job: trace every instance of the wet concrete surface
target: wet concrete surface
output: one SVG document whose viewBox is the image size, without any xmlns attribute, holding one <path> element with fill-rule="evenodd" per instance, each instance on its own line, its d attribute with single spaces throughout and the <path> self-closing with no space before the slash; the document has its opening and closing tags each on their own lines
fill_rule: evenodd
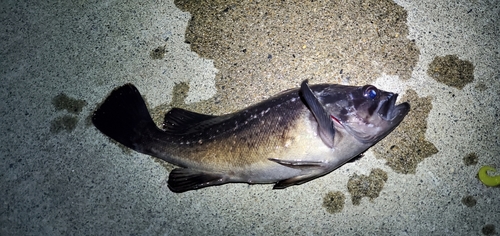
<svg viewBox="0 0 500 236">
<path fill-rule="evenodd" d="M 500 129 L 498 125 L 500 100 L 500 7 L 493 1 L 365 1 L 293 1 L 273 3 L 262 1 L 215 1 L 211 2 L 183 1 L 131 1 L 127 2 L 89 1 L 2 1 L 1 6 L 0 112 L 2 131 L 0 150 L 0 235 L 159 235 L 287 235 L 291 234 L 336 235 L 498 235 L 500 214 L 500 188 L 485 187 L 476 177 L 480 166 L 490 165 L 500 168 Z M 371 84 L 385 90 L 400 93 L 400 101 L 407 99 L 414 109 L 400 127 L 362 157 L 321 178 L 282 190 L 272 190 L 272 185 L 230 184 L 177 194 L 167 188 L 168 174 L 172 167 L 154 158 L 131 151 L 102 135 L 90 122 L 91 113 L 115 87 L 128 83 L 134 83 L 144 96 L 156 122 L 160 125 L 165 112 L 174 106 L 209 114 L 222 114 L 238 110 L 290 88 L 296 87 L 306 78 L 312 83 Z M 373 170 L 384 175 L 384 181 L 372 188 L 368 179 Z M 352 178 L 366 180 L 351 189 L 362 189 L 363 193 L 348 190 Z"/>
</svg>

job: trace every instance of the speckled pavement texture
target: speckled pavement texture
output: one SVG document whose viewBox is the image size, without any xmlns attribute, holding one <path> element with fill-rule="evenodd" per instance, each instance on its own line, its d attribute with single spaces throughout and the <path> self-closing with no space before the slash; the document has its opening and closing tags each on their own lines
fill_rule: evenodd
<svg viewBox="0 0 500 236">
<path fill-rule="evenodd" d="M 396 0 L 288 1 L 271 2 L 265 1 L 48 1 L 2 1 L 0 9 L 0 112 L 1 116 L 0 157 L 0 235 L 500 235 L 500 188 L 483 186 L 476 175 L 482 165 L 500 166 L 500 5 L 495 1 Z M 171 192 L 166 185 L 172 165 L 132 151 L 103 136 L 90 122 L 92 112 L 114 88 L 125 83 L 134 83 L 144 96 L 155 121 L 160 124 L 164 113 L 174 106 L 208 114 L 225 114 L 263 100 L 285 89 L 297 87 L 305 78 L 312 83 L 373 84 L 382 89 L 400 93 L 400 101 L 407 101 L 413 106 L 407 118 L 392 134 L 366 152 L 363 157 L 311 182 L 281 190 L 272 190 L 272 185 L 231 184 L 178 194 Z"/>
</svg>

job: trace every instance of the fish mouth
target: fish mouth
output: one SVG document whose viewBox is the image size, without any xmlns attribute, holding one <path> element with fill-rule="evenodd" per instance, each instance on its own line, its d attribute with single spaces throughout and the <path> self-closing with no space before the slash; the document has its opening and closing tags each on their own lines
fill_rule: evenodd
<svg viewBox="0 0 500 236">
<path fill-rule="evenodd" d="M 410 105 L 406 102 L 396 105 L 396 101 L 398 96 L 398 94 L 389 93 L 384 101 L 381 101 L 378 111 L 378 113 L 382 119 L 387 120 L 385 121 L 395 122 L 399 123 L 406 115 L 409 111 L 410 109 Z"/>
</svg>

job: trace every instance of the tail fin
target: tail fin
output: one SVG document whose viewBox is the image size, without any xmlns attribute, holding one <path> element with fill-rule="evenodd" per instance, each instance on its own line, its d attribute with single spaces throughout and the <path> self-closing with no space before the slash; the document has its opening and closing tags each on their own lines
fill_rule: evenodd
<svg viewBox="0 0 500 236">
<path fill-rule="evenodd" d="M 141 95 L 135 86 L 131 84 L 127 84 L 115 89 L 93 114 L 92 119 L 93 124 L 105 135 L 128 147 L 140 152 L 144 153 L 143 146 L 145 141 L 150 140 L 147 135 L 160 131 L 152 120 L 145 103 Z"/>
</svg>

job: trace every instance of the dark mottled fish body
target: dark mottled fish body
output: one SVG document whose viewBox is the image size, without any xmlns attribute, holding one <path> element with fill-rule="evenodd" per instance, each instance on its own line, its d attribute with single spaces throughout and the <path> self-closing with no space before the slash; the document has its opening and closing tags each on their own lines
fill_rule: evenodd
<svg viewBox="0 0 500 236">
<path fill-rule="evenodd" d="M 166 114 L 163 129 L 157 128 L 151 118 L 141 95 L 133 85 L 128 84 L 114 90 L 93 115 L 93 122 L 100 131 L 119 142 L 139 152 L 157 157 L 180 167 L 170 173 L 169 186 L 172 191 L 179 192 L 232 182 L 261 183 L 276 183 L 275 188 L 283 188 L 308 181 L 330 172 L 361 153 L 381 139 L 396 127 L 409 110 L 408 104 L 394 105 L 397 95 L 379 90 L 373 87 L 359 87 L 325 84 L 308 86 L 305 81 L 301 88 L 289 90 L 267 100 L 234 113 L 221 116 L 211 116 L 174 108 Z M 376 93 L 366 95 L 367 88 Z"/>
</svg>

